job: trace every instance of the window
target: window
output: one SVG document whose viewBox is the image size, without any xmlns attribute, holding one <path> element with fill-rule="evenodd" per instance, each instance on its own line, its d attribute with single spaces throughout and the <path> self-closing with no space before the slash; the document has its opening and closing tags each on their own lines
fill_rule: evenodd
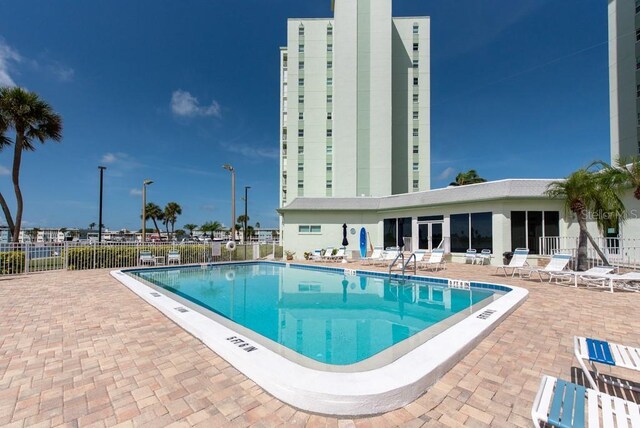
<svg viewBox="0 0 640 428">
<path fill-rule="evenodd" d="M 330 86 L 332 85 L 332 77 L 328 77 L 327 80 L 327 85 Z"/>
<path fill-rule="evenodd" d="M 300 44 L 299 47 L 299 53 L 304 53 L 304 45 Z"/>
<path fill-rule="evenodd" d="M 303 189 L 304 187 L 304 181 L 302 180 L 298 180 L 298 189 Z"/>
<path fill-rule="evenodd" d="M 559 236 L 559 211 L 511 211 L 511 242 L 512 250 L 519 248 L 529 248 L 531 254 L 540 254 L 540 238 L 545 237 L 555 237 Z M 549 240 L 545 239 L 546 251 L 549 255 L 555 248 L 548 246 L 554 244 L 555 240 Z"/>
<path fill-rule="evenodd" d="M 304 95 L 300 95 L 299 94 L 298 99 L 299 104 L 304 104 Z"/>
<path fill-rule="evenodd" d="M 636 32 L 636 41 L 640 41 L 640 29 L 637 29 Z"/>
<path fill-rule="evenodd" d="M 299 36 L 304 36 L 304 26 L 301 24 L 299 27 Z"/>
<path fill-rule="evenodd" d="M 413 43 L 413 51 L 418 51 L 419 49 L 419 43 Z"/>
<path fill-rule="evenodd" d="M 419 163 L 417 162 L 413 162 L 413 171 L 415 172 L 419 171 Z"/>
<path fill-rule="evenodd" d="M 419 129 L 417 128 L 413 128 L 413 135 L 414 137 L 418 137 L 419 135 Z"/>
<path fill-rule="evenodd" d="M 419 64 L 419 60 L 418 59 L 414 59 L 413 62 L 413 68 L 418 68 Z"/>
<path fill-rule="evenodd" d="M 327 113 L 327 120 L 332 120 L 332 112 L 330 111 L 328 112 Z"/>
<path fill-rule="evenodd" d="M 304 68 L 304 61 L 299 61 L 299 70 L 303 70 Z"/>
<path fill-rule="evenodd" d="M 299 78 L 298 80 L 298 84 L 299 86 L 303 86 L 304 84 L 304 78 Z"/>
<path fill-rule="evenodd" d="M 322 232 L 322 227 L 319 225 L 310 225 L 302 224 L 298 226 L 298 233 L 318 233 Z"/>
<path fill-rule="evenodd" d="M 411 237 L 412 235 L 411 217 L 406 218 L 400 218 L 384 219 L 384 247 L 404 246 L 404 237 Z"/>
<path fill-rule="evenodd" d="M 636 70 L 640 70 L 640 57 L 636 57 Z"/>
<path fill-rule="evenodd" d="M 414 77 L 413 80 L 413 84 L 414 86 L 418 86 L 419 79 L 416 77 Z"/>
<path fill-rule="evenodd" d="M 419 119 L 419 115 L 418 111 L 414 111 L 413 114 L 413 118 L 414 120 L 418 120 Z"/>
<path fill-rule="evenodd" d="M 298 132 L 298 137 L 304 137 L 304 129 L 299 129 Z"/>
<path fill-rule="evenodd" d="M 332 189 L 332 180 L 327 180 L 326 184 L 326 188 L 328 189 Z"/>
<path fill-rule="evenodd" d="M 468 248 L 483 249 L 488 249 L 492 250 L 492 212 L 485 212 L 481 213 L 461 214 L 450 215 L 451 252 L 466 252 Z"/>
<path fill-rule="evenodd" d="M 304 112 L 299 112 L 299 120 L 304 120 Z"/>
<path fill-rule="evenodd" d="M 413 27 L 413 34 L 418 34 L 419 32 L 419 28 L 418 24 L 414 24 Z"/>
<path fill-rule="evenodd" d="M 333 35 L 333 28 L 330 24 L 327 28 L 327 35 L 329 36 Z"/>
<path fill-rule="evenodd" d="M 326 166 L 326 171 L 328 172 L 332 172 L 332 164 L 330 163 L 329 162 Z"/>
<path fill-rule="evenodd" d="M 304 170 L 304 163 L 300 162 L 298 164 L 298 170 L 299 172 L 303 172 Z"/>
<path fill-rule="evenodd" d="M 333 52 L 333 44 L 328 44 L 327 47 L 327 52 Z"/>
<path fill-rule="evenodd" d="M 640 0 L 636 0 L 636 14 L 639 13 L 640 13 Z"/>
<path fill-rule="evenodd" d="M 303 154 L 304 152 L 304 146 L 300 145 L 298 147 L 298 154 Z"/>
<path fill-rule="evenodd" d="M 326 100 L 327 98 L 327 103 L 332 103 L 332 95 L 327 95 Z"/>
<path fill-rule="evenodd" d="M 413 154 L 418 154 L 419 152 L 419 146 L 415 145 L 413 147 Z"/>
<path fill-rule="evenodd" d="M 640 99 L 640 85 L 637 85 L 637 97 L 639 97 Z"/>
<path fill-rule="evenodd" d="M 416 103 L 419 101 L 419 95 L 417 94 L 413 94 L 413 102 Z"/>
<path fill-rule="evenodd" d="M 419 180 L 413 180 L 413 188 L 414 190 L 418 190 L 419 188 Z"/>
<path fill-rule="evenodd" d="M 332 129 L 327 129 L 326 134 L 327 137 L 332 137 Z"/>
<path fill-rule="evenodd" d="M 332 155 L 333 152 L 331 144 L 330 146 L 329 144 L 326 148 L 326 154 L 328 155 Z"/>
<path fill-rule="evenodd" d="M 331 61 L 327 61 L 327 69 L 332 69 L 333 67 L 333 62 Z"/>
</svg>

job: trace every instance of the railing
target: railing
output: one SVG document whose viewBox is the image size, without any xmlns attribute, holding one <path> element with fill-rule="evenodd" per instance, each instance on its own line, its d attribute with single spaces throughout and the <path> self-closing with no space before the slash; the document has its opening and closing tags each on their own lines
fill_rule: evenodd
<svg viewBox="0 0 640 428">
<path fill-rule="evenodd" d="M 251 243 L 237 245 L 234 252 L 227 250 L 224 242 L 214 244 L 210 243 L 114 243 L 110 242 L 92 243 L 63 242 L 65 243 L 8 243 L 0 244 L 0 276 L 59 270 L 79 270 L 123 268 L 140 266 L 140 252 L 150 252 L 156 265 L 162 265 L 179 260 L 179 264 L 195 264 L 216 261 L 236 261 L 262 259 L 281 259 L 283 255 L 283 247 L 274 243 L 263 244 Z M 177 252 L 178 256 L 169 260 L 169 251 Z"/>
<path fill-rule="evenodd" d="M 640 267 L 640 239 L 634 238 L 609 238 L 597 237 L 595 239 L 600 249 L 604 254 L 611 265 L 623 267 L 636 268 Z M 540 239 L 540 255 L 550 256 L 559 252 L 572 254 L 575 258 L 577 255 L 578 241 L 578 237 L 545 237 Z M 588 240 L 587 245 L 587 252 L 588 262 L 590 267 L 600 265 L 604 263 L 600 256 Z"/>
</svg>

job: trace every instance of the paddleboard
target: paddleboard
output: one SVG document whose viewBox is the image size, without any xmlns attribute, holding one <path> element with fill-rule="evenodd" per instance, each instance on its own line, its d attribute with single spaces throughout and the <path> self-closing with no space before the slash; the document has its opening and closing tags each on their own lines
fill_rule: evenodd
<svg viewBox="0 0 640 428">
<path fill-rule="evenodd" d="M 360 253 L 362 258 L 365 258 L 367 254 L 367 235 L 366 230 L 363 226 L 360 231 Z"/>
</svg>

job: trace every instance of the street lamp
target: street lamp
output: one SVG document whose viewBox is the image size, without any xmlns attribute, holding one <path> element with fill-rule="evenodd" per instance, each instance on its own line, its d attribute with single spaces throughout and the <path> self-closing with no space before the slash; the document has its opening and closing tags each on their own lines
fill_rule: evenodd
<svg viewBox="0 0 640 428">
<path fill-rule="evenodd" d="M 244 258 L 246 261 L 247 245 L 247 232 L 248 214 L 247 210 L 248 200 L 248 191 L 251 187 L 249 186 L 245 186 L 244 189 L 245 189 L 244 204 L 244 226 L 243 231 L 244 253 Z"/>
<path fill-rule="evenodd" d="M 143 243 L 146 242 L 146 186 L 147 186 L 153 183 L 153 181 L 147 179 L 143 181 L 142 192 L 142 238 L 141 242 Z"/>
<path fill-rule="evenodd" d="M 231 172 L 232 179 L 231 192 L 232 195 L 231 200 L 232 214 L 231 231 L 231 240 L 235 241 L 235 220 L 236 222 L 235 215 L 235 169 L 229 164 L 225 164 L 221 167 Z"/>
<path fill-rule="evenodd" d="M 100 172 L 99 197 L 99 223 L 98 221 L 99 231 L 98 242 L 101 243 L 102 241 L 102 221 L 103 199 L 103 174 L 105 169 L 106 171 L 106 167 L 102 166 L 99 166 L 98 168 Z"/>
</svg>

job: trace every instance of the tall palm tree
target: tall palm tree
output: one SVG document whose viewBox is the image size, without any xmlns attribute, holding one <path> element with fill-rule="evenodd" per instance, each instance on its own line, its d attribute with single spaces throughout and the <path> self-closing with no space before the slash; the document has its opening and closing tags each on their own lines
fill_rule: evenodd
<svg viewBox="0 0 640 428">
<path fill-rule="evenodd" d="M 198 226 L 194 224 L 187 224 L 183 226 L 183 228 L 189 230 L 190 234 L 190 236 L 193 236 L 193 231 L 198 228 Z"/>
<path fill-rule="evenodd" d="M 606 256 L 599 247 L 587 228 L 587 221 L 590 215 L 595 218 L 599 228 L 603 230 L 614 222 L 623 221 L 624 207 L 617 193 L 617 189 L 608 185 L 610 180 L 606 173 L 595 172 L 587 169 L 579 169 L 563 180 L 550 183 L 545 193 L 552 198 L 564 200 L 566 212 L 575 214 L 579 227 L 578 252 L 577 268 L 582 271 L 587 269 L 587 240 L 592 245 L 604 263 L 609 264 Z"/>
<path fill-rule="evenodd" d="M 19 179 L 22 155 L 23 151 L 34 151 L 36 147 L 32 144 L 36 140 L 42 143 L 49 139 L 57 142 L 62 139 L 62 119 L 60 115 L 54 112 L 50 105 L 39 98 L 37 94 L 17 87 L 7 88 L 0 88 L 0 113 L 7 128 L 13 128 L 15 131 L 14 152 L 12 170 L 12 178 L 16 200 L 16 213 L 13 234 L 13 241 L 17 242 L 21 226 L 24 204 Z"/>
<path fill-rule="evenodd" d="M 476 170 L 472 169 L 466 172 L 460 172 L 456 177 L 455 181 L 449 184 L 452 186 L 459 186 L 473 184 L 486 182 L 487 180 L 481 177 L 477 174 Z"/>
<path fill-rule="evenodd" d="M 616 165 L 621 174 L 621 179 L 628 185 L 634 189 L 634 198 L 640 201 L 640 156 L 621 158 L 617 160 Z"/>
<path fill-rule="evenodd" d="M 211 233 L 211 237 L 213 237 L 213 232 L 217 231 L 223 228 L 221 223 L 217 221 L 212 221 L 214 222 L 207 222 L 200 226 L 200 230 L 206 234 L 206 232 L 210 232 Z"/>
<path fill-rule="evenodd" d="M 7 122 L 0 113 L 0 151 L 12 144 L 12 142 L 6 135 L 8 130 L 8 126 Z M 2 209 L 5 216 L 10 233 L 13 233 L 14 229 L 14 224 L 12 216 L 7 203 L 2 193 L 0 191 L 0 205 Z"/>
<path fill-rule="evenodd" d="M 171 234 L 172 236 L 175 230 L 175 225 L 178 216 L 182 214 L 182 208 L 178 203 L 174 202 L 169 202 L 165 207 L 163 212 L 164 216 L 163 221 L 167 228 L 167 233 L 169 236 L 169 230 L 168 226 L 171 225 Z"/>
<path fill-rule="evenodd" d="M 95 224 L 97 223 L 93 222 L 89 224 L 89 229 L 92 230 L 93 230 L 93 228 L 97 225 Z"/>
<path fill-rule="evenodd" d="M 160 239 L 160 232 L 157 221 L 162 220 L 164 215 L 162 209 L 157 205 L 153 203 L 147 203 L 145 210 L 145 216 L 146 216 L 145 220 L 150 219 L 153 221 L 156 232 Z"/>
</svg>

